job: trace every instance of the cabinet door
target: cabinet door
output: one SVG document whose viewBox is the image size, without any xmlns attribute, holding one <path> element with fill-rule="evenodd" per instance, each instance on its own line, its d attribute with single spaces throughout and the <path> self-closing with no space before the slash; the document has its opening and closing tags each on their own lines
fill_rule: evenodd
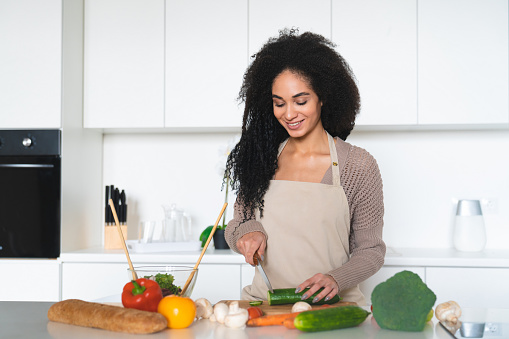
<svg viewBox="0 0 509 339">
<path fill-rule="evenodd" d="M 166 127 L 241 127 L 243 109 L 238 104 L 237 99 L 247 65 L 247 0 L 222 0 L 212 1 L 190 0 L 175 0 L 166 2 L 166 88 L 165 123 Z"/>
<path fill-rule="evenodd" d="M 456 301 L 462 308 L 506 308 L 509 303 L 509 291 L 506 284 L 509 280 L 509 269 L 503 268 L 466 268 L 432 267 L 426 269 L 426 281 L 429 288 L 434 291 L 437 296 L 437 304 L 452 300 Z"/>
<path fill-rule="evenodd" d="M 508 0 L 423 0 L 418 2 L 418 52 L 419 124 L 468 124 L 509 123 L 508 96 Z"/>
<path fill-rule="evenodd" d="M 128 264 L 108 263 L 62 263 L 62 300 L 74 298 L 89 301 L 95 300 L 112 296 L 119 296 L 119 301 L 124 285 L 129 281 L 128 268 Z"/>
<path fill-rule="evenodd" d="M 241 265 L 241 291 L 245 286 L 253 284 L 252 283 L 254 278 L 256 268 L 248 264 L 245 264 Z"/>
<path fill-rule="evenodd" d="M 337 45 L 337 50 L 347 61 L 356 77 L 361 97 L 361 111 L 356 121 L 357 125 L 382 125 L 417 124 L 417 22 L 416 13 L 417 7 L 416 0 L 332 0 L 332 39 Z"/>
<path fill-rule="evenodd" d="M 206 298 L 213 304 L 223 300 L 240 300 L 241 272 L 241 265 L 235 264 L 200 264 L 196 284 L 191 296 L 193 300 L 200 298 Z"/>
<path fill-rule="evenodd" d="M 2 260 L 0 263 L 0 270 L 2 273 L 2 280 L 0 291 L 0 301 L 43 301 L 54 302 L 59 301 L 60 285 L 60 264 L 55 260 Z"/>
<path fill-rule="evenodd" d="M 62 44 L 62 0 L 56 0 L 40 1 L 36 0 L 1 0 L 0 5 L 0 44 L 1 48 L 0 59 L 0 128 L 61 128 L 61 66 Z"/>
<path fill-rule="evenodd" d="M 84 7 L 84 123 L 85 127 L 101 128 L 128 127 L 164 127 L 164 0 L 85 0 Z"/>
<path fill-rule="evenodd" d="M 281 29 L 288 28 L 298 28 L 300 33 L 307 31 L 311 31 L 322 35 L 327 38 L 331 38 L 331 0 L 280 0 L 276 1 L 268 0 L 253 0 L 249 2 L 249 56 L 255 54 L 269 38 L 278 36 Z"/>
<path fill-rule="evenodd" d="M 375 287 L 380 283 L 385 281 L 395 275 L 395 274 L 405 270 L 413 272 L 419 275 L 422 280 L 425 281 L 425 267 L 416 267 L 384 266 L 375 274 L 371 277 L 359 284 L 359 288 L 364 295 L 366 300 L 367 305 L 371 305 L 371 294 Z"/>
</svg>

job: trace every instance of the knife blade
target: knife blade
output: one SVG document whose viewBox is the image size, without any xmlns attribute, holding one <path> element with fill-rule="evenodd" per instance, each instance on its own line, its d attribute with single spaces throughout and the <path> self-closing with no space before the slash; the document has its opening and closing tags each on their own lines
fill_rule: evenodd
<svg viewBox="0 0 509 339">
<path fill-rule="evenodd" d="M 258 253 L 256 252 L 253 258 L 255 265 L 256 266 L 264 281 L 269 290 L 273 293 L 274 291 L 266 274 L 261 264 L 262 261 Z"/>
<path fill-rule="evenodd" d="M 448 325 L 443 323 L 440 321 L 439 323 L 444 330 L 453 338 L 458 339 L 455 334 L 456 334 L 458 328 L 456 328 L 449 326 Z"/>
</svg>

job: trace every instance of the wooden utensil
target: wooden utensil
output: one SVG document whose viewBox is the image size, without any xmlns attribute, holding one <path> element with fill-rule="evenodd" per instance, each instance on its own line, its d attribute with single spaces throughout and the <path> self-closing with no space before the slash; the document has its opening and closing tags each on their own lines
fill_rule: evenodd
<svg viewBox="0 0 509 339">
<path fill-rule="evenodd" d="M 197 269 L 206 250 L 215 232 L 219 222 L 228 204 L 228 203 L 225 202 L 218 217 L 204 246 L 196 264 L 195 264 L 194 268 L 181 291 L 180 295 L 184 295 L 184 294 L 193 278 Z"/>
<path fill-rule="evenodd" d="M 133 280 L 137 280 L 138 279 L 129 255 L 128 251 L 119 222 L 115 207 L 112 199 L 109 199 L 109 203 L 119 234 L 124 251 L 127 258 L 128 264 L 132 273 L 133 279 Z"/>
</svg>

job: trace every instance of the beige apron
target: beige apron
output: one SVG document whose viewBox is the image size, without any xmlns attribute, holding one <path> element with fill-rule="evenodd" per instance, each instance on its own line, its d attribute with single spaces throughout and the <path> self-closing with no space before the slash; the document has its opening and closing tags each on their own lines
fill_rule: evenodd
<svg viewBox="0 0 509 339">
<path fill-rule="evenodd" d="M 300 284 L 317 273 L 325 274 L 332 270 L 341 266 L 349 260 L 349 237 L 350 231 L 349 208 L 346 196 L 340 184 L 340 176 L 336 149 L 334 140 L 327 132 L 332 165 L 333 185 L 317 183 L 277 180 L 271 180 L 269 188 L 264 197 L 264 216 L 260 220 L 258 212 L 256 217 L 262 224 L 268 235 L 267 246 L 263 266 L 273 288 L 295 288 Z M 256 269 L 252 285 L 246 286 L 242 292 L 242 299 L 252 300 L 259 299 L 266 300 L 268 290 L 259 273 Z M 365 305 L 365 299 L 358 286 L 339 292 L 344 301 L 351 301 L 356 302 L 360 305 Z M 286 144 L 287 140 L 280 145 L 278 157 Z"/>
</svg>

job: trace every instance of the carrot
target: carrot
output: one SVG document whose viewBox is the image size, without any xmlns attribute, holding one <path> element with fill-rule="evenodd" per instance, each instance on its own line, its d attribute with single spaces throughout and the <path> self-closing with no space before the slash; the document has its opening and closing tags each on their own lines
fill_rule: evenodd
<svg viewBox="0 0 509 339">
<path fill-rule="evenodd" d="M 284 320 L 283 324 L 286 328 L 291 329 L 295 329 L 296 327 L 294 323 L 295 318 L 288 318 Z"/>
<path fill-rule="evenodd" d="M 293 321 L 297 315 L 302 312 L 296 312 L 292 313 L 289 313 L 269 315 L 263 316 L 249 320 L 248 319 L 247 326 L 265 326 L 284 325 L 284 321 L 287 319 L 291 319 Z"/>
</svg>

